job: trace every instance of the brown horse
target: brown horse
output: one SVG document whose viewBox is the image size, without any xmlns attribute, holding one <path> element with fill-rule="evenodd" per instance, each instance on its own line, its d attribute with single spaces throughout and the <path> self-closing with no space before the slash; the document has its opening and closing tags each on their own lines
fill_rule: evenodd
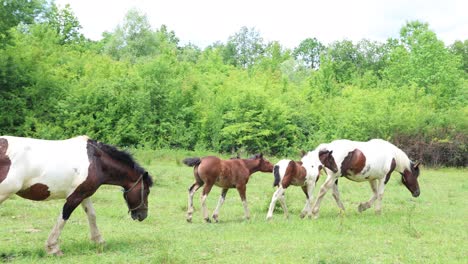
<svg viewBox="0 0 468 264">
<path fill-rule="evenodd" d="M 258 154 L 248 159 L 235 159 L 223 160 L 214 156 L 209 156 L 201 158 L 187 158 L 183 160 L 184 164 L 194 167 L 194 171 L 195 183 L 189 189 L 187 219 L 188 223 L 192 221 L 193 207 L 193 195 L 200 187 L 204 185 L 201 201 L 202 205 L 203 218 L 207 222 L 211 222 L 206 204 L 206 199 L 213 185 L 220 186 L 222 190 L 220 198 L 216 208 L 212 216 L 214 221 L 218 222 L 218 216 L 219 210 L 224 202 L 228 188 L 237 188 L 244 207 L 245 214 L 245 218 L 249 220 L 250 214 L 247 206 L 246 195 L 246 188 L 250 175 L 258 171 L 265 172 L 273 172 L 273 165 L 268 160 L 264 159 L 262 154 Z"/>
</svg>

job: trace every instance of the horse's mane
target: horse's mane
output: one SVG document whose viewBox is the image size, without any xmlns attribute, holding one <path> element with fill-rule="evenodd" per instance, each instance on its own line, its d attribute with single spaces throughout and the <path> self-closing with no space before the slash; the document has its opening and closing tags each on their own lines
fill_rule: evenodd
<svg viewBox="0 0 468 264">
<path fill-rule="evenodd" d="M 103 143 L 95 140 L 89 139 L 92 145 L 93 145 L 99 149 L 104 152 L 112 158 L 129 166 L 130 167 L 134 168 L 139 174 L 145 174 L 145 179 L 149 185 L 151 187 L 153 183 L 151 177 L 147 174 L 145 169 L 138 164 L 130 153 L 118 149 L 114 146 Z"/>
</svg>

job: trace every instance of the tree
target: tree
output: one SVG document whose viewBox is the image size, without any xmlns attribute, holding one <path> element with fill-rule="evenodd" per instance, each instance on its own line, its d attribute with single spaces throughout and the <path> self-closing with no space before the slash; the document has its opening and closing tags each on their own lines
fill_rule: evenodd
<svg viewBox="0 0 468 264">
<path fill-rule="evenodd" d="M 21 23 L 28 24 L 32 24 L 39 15 L 46 9 L 45 0 L 3 0 L 0 4 L 2 6 L 0 9 L 0 46 L 4 44 L 10 37 L 8 30 L 16 26 Z"/>
<path fill-rule="evenodd" d="M 463 42 L 459 40 L 455 41 L 450 47 L 450 51 L 454 54 L 461 57 L 461 67 L 464 71 L 466 75 L 468 72 L 468 39 L 464 41 Z"/>
<path fill-rule="evenodd" d="M 56 5 L 53 5 L 50 11 L 46 15 L 48 19 L 48 23 L 57 33 L 60 37 L 60 44 L 79 44 L 84 40 L 84 36 L 80 32 L 81 28 L 82 28 L 78 20 L 71 9 L 69 3 L 63 9 L 59 9 Z"/>
<path fill-rule="evenodd" d="M 294 49 L 293 54 L 296 60 L 302 60 L 306 67 L 313 69 L 318 69 L 320 65 L 320 55 L 325 50 L 325 46 L 315 38 L 307 38 L 300 43 L 299 46 Z"/>
<path fill-rule="evenodd" d="M 251 67 L 263 54 L 265 49 L 265 45 L 263 43 L 263 39 L 260 35 L 260 33 L 253 28 L 248 28 L 244 26 L 241 30 L 229 38 L 226 47 L 226 51 L 225 56 L 228 58 L 225 60 L 236 66 L 246 68 Z"/>
<path fill-rule="evenodd" d="M 135 9 L 131 9 L 126 15 L 123 24 L 118 26 L 113 33 L 104 33 L 104 42 L 106 43 L 104 47 L 104 53 L 111 55 L 115 59 L 127 59 L 134 62 L 137 58 L 151 55 L 156 52 L 156 39 L 146 16 L 141 14 Z"/>
</svg>

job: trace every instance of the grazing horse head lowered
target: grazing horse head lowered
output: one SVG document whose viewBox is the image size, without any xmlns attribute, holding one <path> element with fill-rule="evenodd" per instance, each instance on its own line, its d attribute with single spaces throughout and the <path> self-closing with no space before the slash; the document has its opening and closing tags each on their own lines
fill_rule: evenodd
<svg viewBox="0 0 468 264">
<path fill-rule="evenodd" d="M 211 222 L 206 205 L 206 198 L 214 184 L 215 185 L 222 188 L 222 192 L 217 206 L 212 216 L 217 223 L 219 210 L 224 202 L 227 192 L 229 188 L 237 188 L 244 207 L 245 214 L 245 218 L 249 219 L 250 215 L 247 204 L 246 195 L 246 188 L 250 175 L 258 171 L 265 172 L 273 172 L 273 165 L 260 154 L 257 154 L 248 159 L 235 159 L 223 160 L 214 156 L 209 156 L 201 158 L 187 158 L 183 160 L 183 163 L 194 168 L 195 183 L 188 189 L 189 193 L 187 217 L 188 222 L 192 222 L 193 206 L 193 195 L 200 187 L 204 185 L 202 196 L 202 209 L 203 217 L 206 222 Z"/>
<path fill-rule="evenodd" d="M 46 243 L 46 251 L 50 254 L 62 255 L 58 242 L 59 236 L 66 222 L 77 206 L 81 204 L 88 217 L 92 240 L 98 243 L 104 242 L 96 224 L 96 216 L 90 198 L 102 184 L 118 185 L 124 188 L 124 197 L 132 218 L 141 221 L 147 217 L 149 188 L 154 184 L 148 172 L 135 162 L 131 155 L 112 146 L 81 136 L 64 140 L 45 140 L 6 136 L 1 136 L 0 141 L 0 204 L 14 193 L 24 198 L 37 201 L 55 199 L 66 199 L 58 221 L 52 230 Z"/>
</svg>

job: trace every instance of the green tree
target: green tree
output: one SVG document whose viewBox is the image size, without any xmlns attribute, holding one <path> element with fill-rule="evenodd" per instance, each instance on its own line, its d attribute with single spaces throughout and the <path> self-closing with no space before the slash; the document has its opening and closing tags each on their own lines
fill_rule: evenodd
<svg viewBox="0 0 468 264">
<path fill-rule="evenodd" d="M 48 23 L 57 33 L 60 37 L 60 44 L 79 44 L 83 42 L 85 38 L 80 32 L 81 28 L 82 28 L 78 20 L 71 9 L 69 3 L 63 9 L 59 9 L 56 5 L 53 5 L 48 13 L 46 14 Z"/>
<path fill-rule="evenodd" d="M 260 35 L 260 33 L 253 28 L 242 27 L 239 32 L 236 33 L 232 36 L 230 36 L 226 45 L 226 51 L 225 56 L 228 58 L 225 60 L 236 66 L 244 68 L 248 68 L 254 65 L 263 54 L 265 49 L 265 45 L 263 43 L 263 39 Z"/>
<path fill-rule="evenodd" d="M 296 60 L 303 61 L 304 65 L 309 68 L 314 69 L 318 69 L 320 65 L 320 57 L 322 53 L 325 49 L 325 46 L 315 38 L 307 38 L 300 43 L 299 46 L 294 49 L 293 54 Z"/>
<path fill-rule="evenodd" d="M 10 35 L 9 30 L 14 27 L 21 23 L 26 24 L 30 24 L 34 23 L 35 19 L 47 9 L 46 2 L 45 0 L 3 0 L 0 5 L 2 6 L 0 9 L 0 48 L 9 39 Z"/>
</svg>

